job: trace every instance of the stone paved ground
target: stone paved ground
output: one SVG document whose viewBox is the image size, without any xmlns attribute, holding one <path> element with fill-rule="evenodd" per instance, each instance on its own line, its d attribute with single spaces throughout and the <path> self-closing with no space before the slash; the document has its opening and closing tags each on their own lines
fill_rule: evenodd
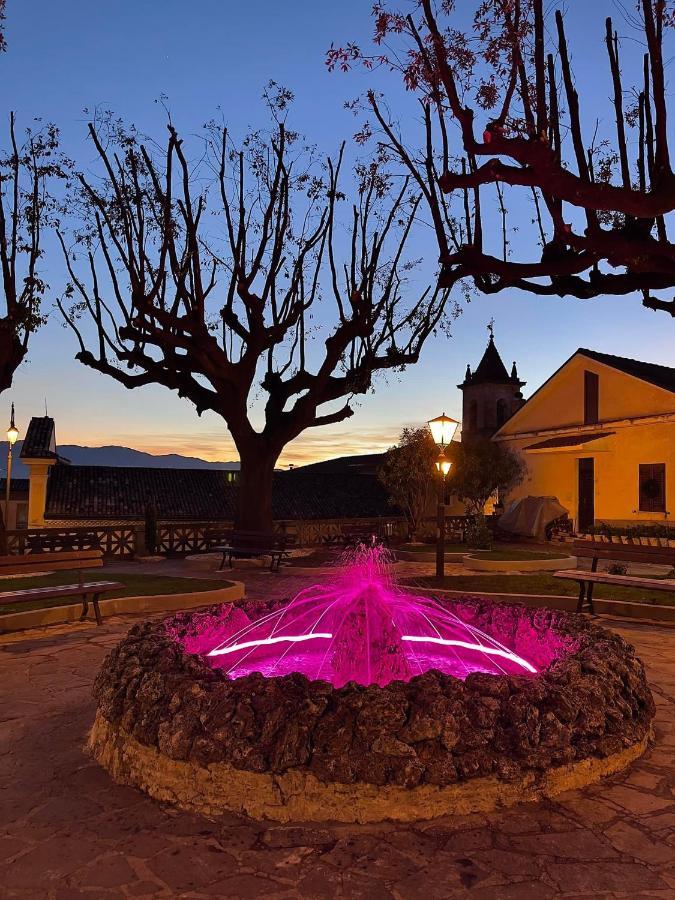
<svg viewBox="0 0 675 900">
<path fill-rule="evenodd" d="M 333 826 L 260 824 L 232 815 L 214 822 L 161 806 L 135 790 L 114 784 L 105 772 L 89 760 L 82 749 L 93 714 L 91 681 L 105 654 L 135 621 L 129 617 L 109 619 L 101 629 L 90 625 L 53 628 L 0 639 L 0 897 L 53 898 L 179 897 L 198 898 L 360 898 L 364 900 L 466 898 L 473 900 L 547 900 L 554 897 L 594 898 L 675 897 L 675 630 L 650 624 L 608 623 L 635 644 L 646 663 L 658 709 L 655 746 L 628 773 L 541 805 L 526 804 L 497 814 L 442 819 L 413 825 Z M 302 576 L 245 574 L 249 596 L 290 593 L 304 582 Z"/>
</svg>

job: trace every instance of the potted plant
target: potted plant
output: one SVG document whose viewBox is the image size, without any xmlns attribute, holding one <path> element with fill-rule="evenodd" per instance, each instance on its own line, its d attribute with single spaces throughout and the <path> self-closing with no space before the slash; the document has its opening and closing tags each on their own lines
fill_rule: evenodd
<svg viewBox="0 0 675 900">
<path fill-rule="evenodd" d="M 640 545 L 645 546 L 649 546 L 649 540 L 646 528 L 643 526 L 638 527 L 638 540 Z"/>
<path fill-rule="evenodd" d="M 599 540 L 605 543 L 610 543 L 612 539 L 612 530 L 609 525 L 603 522 L 597 529 Z"/>
</svg>

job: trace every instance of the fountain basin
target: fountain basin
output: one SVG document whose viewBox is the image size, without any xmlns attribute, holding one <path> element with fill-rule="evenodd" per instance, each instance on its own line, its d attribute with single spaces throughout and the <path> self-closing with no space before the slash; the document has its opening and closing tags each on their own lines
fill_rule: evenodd
<svg viewBox="0 0 675 900">
<path fill-rule="evenodd" d="M 274 614 L 281 604 L 241 602 L 135 626 L 106 660 L 96 680 L 97 716 L 90 737 L 90 750 L 118 781 L 135 785 L 156 798 L 211 815 L 229 810 L 275 820 L 336 820 L 352 822 L 425 819 L 440 815 L 481 811 L 554 794 L 597 780 L 630 764 L 647 746 L 655 709 L 642 664 L 626 641 L 577 614 L 493 603 L 475 596 L 437 603 L 531 661 L 536 672 L 492 674 L 475 670 L 461 678 L 434 669 L 381 685 L 349 681 L 340 686 L 298 673 L 269 677 L 255 671 L 234 678 L 202 653 L 188 652 L 189 640 L 236 614 L 254 622 Z"/>
</svg>

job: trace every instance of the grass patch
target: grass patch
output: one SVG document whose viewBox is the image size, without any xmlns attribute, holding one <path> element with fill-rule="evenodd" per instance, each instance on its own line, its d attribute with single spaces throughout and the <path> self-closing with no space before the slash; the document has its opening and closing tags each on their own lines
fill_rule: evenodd
<svg viewBox="0 0 675 900">
<path fill-rule="evenodd" d="M 401 545 L 398 549 L 402 552 L 435 554 L 436 550 L 436 543 L 432 544 Z M 471 551 L 466 544 L 451 544 L 446 542 L 445 547 L 445 554 L 469 553 Z"/>
<path fill-rule="evenodd" d="M 111 572 L 99 570 L 95 572 L 82 571 L 82 579 L 85 583 L 99 581 L 115 581 L 124 584 L 122 589 L 105 594 L 105 598 L 114 598 L 136 596 L 148 596 L 206 591 L 227 587 L 232 583 L 225 580 L 187 578 Z M 0 579 L 0 592 L 20 590 L 36 587 L 48 587 L 80 583 L 80 573 L 76 570 L 63 570 L 40 576 L 26 576 Z M 27 611 L 31 610 L 77 603 L 78 598 L 62 598 L 28 603 L 0 603 L 0 613 Z"/>
<path fill-rule="evenodd" d="M 497 561 L 529 561 L 542 560 L 565 559 L 569 557 L 569 554 L 557 552 L 548 552 L 524 550 L 493 550 L 486 552 L 481 552 L 479 556 L 480 560 Z"/>
<path fill-rule="evenodd" d="M 288 567 L 300 567 L 318 567 L 334 564 L 339 557 L 341 551 L 329 548 L 321 548 L 305 556 L 293 556 L 288 559 L 283 560 L 282 566 L 285 570 Z"/>
<path fill-rule="evenodd" d="M 415 579 L 415 584 L 421 587 L 438 587 L 471 593 L 537 594 L 578 597 L 578 586 L 576 582 L 563 579 L 558 579 L 547 573 L 537 573 L 525 575 L 511 575 L 503 574 L 446 576 L 441 583 L 433 576 L 419 578 Z M 594 598 L 599 599 L 623 600 L 629 602 L 640 602 L 671 606 L 675 604 L 675 591 L 667 592 L 651 591 L 638 588 L 617 588 L 611 585 L 595 584 L 593 594 Z"/>
</svg>

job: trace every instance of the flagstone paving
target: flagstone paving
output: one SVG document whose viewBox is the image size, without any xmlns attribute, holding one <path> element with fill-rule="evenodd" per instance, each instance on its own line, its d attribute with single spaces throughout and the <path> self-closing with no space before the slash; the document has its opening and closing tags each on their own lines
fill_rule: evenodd
<svg viewBox="0 0 675 900">
<path fill-rule="evenodd" d="M 100 629 L 88 624 L 46 629 L 0 638 L 0 897 L 53 898 L 177 897 L 196 898 L 362 898 L 366 900 L 434 900 L 465 897 L 474 900 L 547 900 L 551 898 L 675 898 L 675 629 L 656 625 L 606 621 L 635 645 L 646 664 L 658 709 L 654 747 L 629 771 L 590 788 L 565 794 L 555 802 L 522 805 L 496 814 L 445 818 L 413 825 L 388 824 L 368 826 L 258 823 L 233 815 L 212 821 L 162 806 L 133 789 L 116 785 L 82 750 L 93 715 L 92 680 L 105 655 L 136 619 L 130 616 L 111 618 Z M 307 582 L 307 576 L 250 572 L 241 575 L 251 596 L 288 595 Z"/>
</svg>

